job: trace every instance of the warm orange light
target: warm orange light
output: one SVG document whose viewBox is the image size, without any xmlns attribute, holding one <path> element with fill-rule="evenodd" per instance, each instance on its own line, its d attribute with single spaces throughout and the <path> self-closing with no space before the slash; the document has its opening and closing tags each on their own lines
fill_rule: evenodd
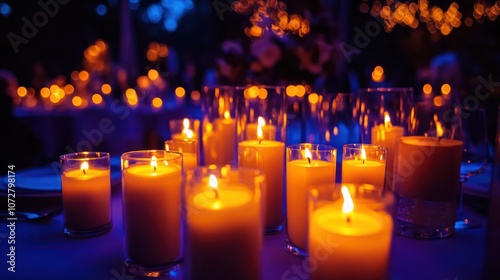
<svg viewBox="0 0 500 280">
<path fill-rule="evenodd" d="M 262 139 L 263 137 L 263 129 L 262 129 L 265 124 L 265 119 L 262 117 L 258 117 L 257 133 L 257 137 L 258 139 Z"/>
<path fill-rule="evenodd" d="M 442 96 L 436 96 L 433 98 L 433 102 L 435 106 L 439 107 L 443 105 L 443 100 Z"/>
<path fill-rule="evenodd" d="M 80 170 L 83 171 L 84 174 L 89 168 L 89 166 L 88 162 L 84 161 L 81 165 Z"/>
<path fill-rule="evenodd" d="M 184 88 L 182 87 L 177 87 L 175 90 L 175 95 L 180 98 L 185 96 L 185 92 L 186 92 Z"/>
<path fill-rule="evenodd" d="M 151 103 L 153 107 L 157 108 L 161 108 L 163 103 L 162 99 L 158 97 L 157 97 L 153 98 L 153 99 Z"/>
<path fill-rule="evenodd" d="M 268 93 L 266 89 L 264 88 L 260 88 L 258 93 L 258 97 L 261 99 L 266 99 L 268 95 Z"/>
<path fill-rule="evenodd" d="M 391 129 L 392 125 L 389 113 L 387 112 L 385 112 L 384 115 L 384 122 L 385 128 L 389 129 L 390 127 Z"/>
<path fill-rule="evenodd" d="M 343 197 L 344 201 L 342 207 L 342 212 L 346 214 L 347 214 L 351 213 L 354 209 L 354 204 L 352 198 L 348 189 L 347 186 L 342 186 L 341 190 Z"/>
<path fill-rule="evenodd" d="M 297 87 L 293 85 L 290 85 L 286 87 L 286 94 L 291 97 L 296 96 L 297 94 Z"/>
<path fill-rule="evenodd" d="M 248 88 L 248 97 L 251 98 L 256 98 L 258 96 L 259 92 L 259 91 L 258 87 L 254 86 L 250 86 L 252 87 Z"/>
<path fill-rule="evenodd" d="M 74 96 L 72 99 L 72 104 L 76 107 L 78 107 L 82 105 L 82 98 L 78 96 Z"/>
<path fill-rule="evenodd" d="M 149 79 L 154 81 L 155 80 L 159 77 L 159 75 L 158 71 L 154 69 L 150 69 L 147 74 L 147 75 Z"/>
<path fill-rule="evenodd" d="M 74 86 L 70 84 L 66 84 L 64 87 L 64 91 L 69 95 L 71 95 L 74 91 Z"/>
<path fill-rule="evenodd" d="M 304 155 L 304 157 L 310 161 L 311 159 L 312 161 L 312 155 L 310 150 L 308 149 L 310 148 L 305 148 Z"/>
<path fill-rule="evenodd" d="M 101 86 L 101 90 L 103 94 L 110 94 L 112 89 L 110 85 L 106 83 Z"/>
<path fill-rule="evenodd" d="M 97 105 L 101 104 L 103 100 L 102 96 L 101 95 L 96 93 L 97 94 L 93 94 L 92 97 L 92 102 Z"/>
<path fill-rule="evenodd" d="M 154 169 L 154 171 L 156 171 L 157 165 L 157 159 L 154 155 L 153 157 L 152 155 L 150 164 Z"/>
<path fill-rule="evenodd" d="M 438 119 L 437 113 L 436 115 L 435 113 L 433 117 L 436 128 L 436 137 L 442 137 L 444 134 L 444 130 L 441 123 Z"/>
<path fill-rule="evenodd" d="M 218 181 L 215 175 L 213 174 L 212 173 L 209 177 L 209 185 L 215 193 L 216 198 L 218 198 Z M 221 206 L 217 204 L 213 206 L 215 207 L 218 208 Z"/>
<path fill-rule="evenodd" d="M 167 46 L 163 44 L 162 44 L 159 49 L 158 54 L 160 57 L 164 57 L 168 56 L 169 51 Z"/>
<path fill-rule="evenodd" d="M 27 95 L 27 90 L 26 88 L 21 86 L 21 88 L 20 86 L 17 90 L 17 94 L 21 97 L 23 97 Z"/>
<path fill-rule="evenodd" d="M 128 88 L 125 92 L 126 97 L 129 98 L 136 97 L 137 95 L 135 90 L 131 88 Z"/>
<path fill-rule="evenodd" d="M 183 127 L 182 134 L 183 134 L 189 139 L 193 138 L 194 134 L 192 130 L 190 128 L 190 123 L 189 119 L 185 118 L 183 120 Z"/>
<path fill-rule="evenodd" d="M 230 114 L 229 111 L 226 110 L 224 113 L 224 117 L 225 119 L 229 119 L 230 118 Z"/>
<path fill-rule="evenodd" d="M 441 88 L 441 93 L 444 95 L 448 95 L 451 91 L 451 86 L 448 84 L 446 83 L 442 85 Z"/>
<path fill-rule="evenodd" d="M 84 81 L 88 80 L 89 76 L 89 73 L 87 71 L 83 70 L 79 72 L 78 76 L 80 80 Z"/>
<path fill-rule="evenodd" d="M 59 102 L 60 100 L 60 98 L 58 94 L 51 94 L 49 99 L 53 104 L 54 102 L 54 104 Z"/>
<path fill-rule="evenodd" d="M 72 80 L 76 81 L 77 79 L 78 81 L 79 76 L 79 72 L 75 70 L 73 71 L 72 71 L 70 75 Z"/>
<path fill-rule="evenodd" d="M 306 91 L 306 90 L 305 86 L 301 85 L 297 85 L 299 86 L 296 86 L 296 95 L 297 97 L 301 97 L 305 95 Z"/>
<path fill-rule="evenodd" d="M 51 85 L 50 88 L 50 92 L 53 93 L 57 93 L 59 91 L 59 87 L 56 85 Z"/>
<path fill-rule="evenodd" d="M 361 158 L 364 164 L 364 161 L 365 163 L 367 157 L 366 156 L 366 152 L 364 146 L 362 146 L 361 149 Z"/>
<path fill-rule="evenodd" d="M 50 96 L 50 92 L 49 88 L 45 87 L 43 87 L 40 91 L 40 95 L 44 98 L 48 98 Z"/>
<path fill-rule="evenodd" d="M 432 87 L 431 85 L 427 83 L 427 84 L 424 85 L 422 91 L 423 89 L 423 93 L 427 95 L 431 94 L 432 92 Z"/>
<path fill-rule="evenodd" d="M 195 90 L 191 92 L 191 99 L 195 101 L 198 101 L 201 97 L 201 93 L 199 91 Z"/>
<path fill-rule="evenodd" d="M 319 98 L 318 94 L 314 93 L 311 93 L 308 97 L 309 102 L 312 104 L 316 104 L 318 102 Z"/>
</svg>

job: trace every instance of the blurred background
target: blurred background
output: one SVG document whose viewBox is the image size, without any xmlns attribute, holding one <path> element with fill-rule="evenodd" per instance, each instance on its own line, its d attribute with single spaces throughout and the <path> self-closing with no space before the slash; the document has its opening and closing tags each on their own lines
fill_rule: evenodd
<svg viewBox="0 0 500 280">
<path fill-rule="evenodd" d="M 0 64 L 2 131 L 10 148 L 2 155 L 2 165 L 17 161 L 20 166 L 30 166 L 55 160 L 62 153 L 85 149 L 99 149 L 117 153 L 132 149 L 161 148 L 168 135 L 168 119 L 187 117 L 200 118 L 200 100 L 204 85 L 242 85 L 252 83 L 266 84 L 305 85 L 308 92 L 354 92 L 365 87 L 413 87 L 417 101 L 428 95 L 439 97 L 454 96 L 460 104 L 486 107 L 491 138 L 494 134 L 500 91 L 500 62 L 499 27 L 500 1 L 398 1 L 298 0 L 294 1 L 170 0 L 99 0 L 81 1 L 59 0 L 21 1 L 0 0 Z M 304 93 L 294 91 L 286 94 L 294 98 Z"/>
</svg>

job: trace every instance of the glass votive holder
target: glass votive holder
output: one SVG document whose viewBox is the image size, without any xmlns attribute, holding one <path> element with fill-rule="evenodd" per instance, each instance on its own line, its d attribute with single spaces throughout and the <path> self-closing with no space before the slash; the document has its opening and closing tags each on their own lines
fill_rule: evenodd
<svg viewBox="0 0 500 280">
<path fill-rule="evenodd" d="M 388 277 L 389 258 L 391 245 L 393 225 L 391 214 L 394 198 L 392 194 L 370 185 L 340 185 L 328 184 L 311 187 L 309 194 L 309 217 L 308 256 L 316 262 L 309 262 L 310 280 L 329 280 L 334 276 L 339 279 L 378 279 L 382 280 Z"/>
<path fill-rule="evenodd" d="M 199 137 L 200 121 L 196 119 L 182 118 L 184 119 L 173 119 L 169 121 L 170 139 L 179 141 L 182 140 L 194 140 L 199 141 Z"/>
<path fill-rule="evenodd" d="M 133 151 L 124 153 L 121 158 L 122 174 L 122 190 L 124 233 L 124 249 L 125 263 L 129 272 L 135 275 L 142 276 L 159 277 L 172 270 L 179 268 L 179 263 L 183 255 L 181 236 L 182 227 L 180 211 L 181 203 L 182 157 L 181 153 L 156 150 L 145 150 L 143 151 Z"/>
<path fill-rule="evenodd" d="M 347 144 L 343 146 L 342 165 L 342 174 L 341 178 L 342 184 L 370 184 L 381 190 L 384 190 L 384 186 L 386 170 L 387 151 L 387 147 L 367 144 Z"/>
<path fill-rule="evenodd" d="M 198 142 L 195 140 L 183 139 L 185 140 L 178 140 L 172 139 L 170 140 L 166 140 L 164 144 L 165 144 L 165 151 L 171 151 L 178 152 L 182 154 L 183 169 L 185 171 L 192 168 L 198 166 L 199 159 L 198 152 Z"/>
<path fill-rule="evenodd" d="M 187 279 L 195 280 L 202 279 L 260 279 L 260 252 L 262 245 L 261 196 L 261 190 L 264 179 L 262 172 L 255 169 L 245 168 L 209 166 L 211 167 L 198 167 L 187 171 L 184 180 L 185 193 L 183 210 L 187 221 L 187 249 L 185 265 L 189 274 Z"/>
<path fill-rule="evenodd" d="M 303 256 L 307 256 L 307 238 L 308 212 L 307 200 L 309 187 L 313 185 L 334 183 L 336 175 L 336 161 L 337 153 L 336 149 L 331 146 L 318 144 L 303 143 L 286 146 L 286 208 L 287 212 L 286 217 L 286 250 L 295 255 Z"/>
<path fill-rule="evenodd" d="M 440 139 L 436 137 L 412 136 L 405 136 L 398 139 L 396 148 L 394 178 L 394 191 L 397 201 L 395 213 L 395 230 L 397 234 L 407 237 L 419 239 L 431 239 L 448 237 L 454 233 L 458 202 L 460 170 L 462 151 L 462 141 L 449 139 Z"/>
<path fill-rule="evenodd" d="M 407 135 L 409 130 L 411 107 L 413 103 L 413 88 L 366 88 L 360 90 L 360 97 L 361 101 L 359 122 L 362 130 L 361 137 L 361 142 L 388 147 L 387 158 L 387 172 L 386 189 L 392 189 L 392 181 L 394 165 L 394 149 L 397 138 Z"/>
<path fill-rule="evenodd" d="M 241 167 L 255 168 L 263 171 L 266 177 L 266 186 L 263 190 L 263 202 L 265 206 L 264 222 L 265 226 L 265 233 L 271 233 L 280 231 L 284 226 L 284 171 L 286 124 L 286 119 L 284 110 L 285 106 L 285 89 L 281 86 L 250 86 L 244 89 L 243 98 L 239 99 L 237 114 L 238 129 L 239 133 L 238 154 L 238 165 Z"/>
<path fill-rule="evenodd" d="M 83 238 L 97 236 L 107 232 L 112 228 L 111 212 L 110 153 L 102 152 L 79 152 L 60 155 L 62 192 L 64 217 L 64 233 L 70 237 Z"/>
<path fill-rule="evenodd" d="M 238 87 L 234 86 L 205 86 L 203 89 L 203 94 L 201 107 L 202 111 L 202 121 L 201 164 L 206 166 L 213 164 L 217 165 L 236 164 L 237 160 L 236 155 L 237 144 L 236 139 L 236 99 L 238 95 L 242 90 Z"/>
</svg>

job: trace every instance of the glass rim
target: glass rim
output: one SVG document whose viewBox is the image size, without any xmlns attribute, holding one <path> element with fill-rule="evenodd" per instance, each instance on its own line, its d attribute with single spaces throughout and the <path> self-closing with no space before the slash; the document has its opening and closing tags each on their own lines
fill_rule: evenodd
<svg viewBox="0 0 500 280">
<path fill-rule="evenodd" d="M 209 90 L 218 88 L 223 89 L 229 89 L 242 90 L 255 86 L 259 88 L 271 89 L 274 88 L 280 88 L 285 89 L 286 87 L 285 85 L 281 85 L 255 84 L 250 84 L 248 85 L 219 85 L 203 86 L 203 90 Z"/>
<path fill-rule="evenodd" d="M 168 139 L 164 141 L 164 144 L 171 143 L 185 143 L 194 144 L 198 142 L 198 140 L 194 139 L 189 139 L 185 138 L 183 139 Z"/>
<path fill-rule="evenodd" d="M 298 143 L 294 144 L 291 144 L 285 147 L 288 149 L 293 150 L 301 150 L 301 147 L 308 148 L 307 146 L 316 147 L 318 148 L 313 150 L 322 151 L 332 151 L 337 150 L 336 148 L 330 145 L 324 144 L 303 143 L 302 143 Z"/>
<path fill-rule="evenodd" d="M 182 158 L 182 154 L 178 152 L 173 151 L 159 150 L 133 150 L 135 151 L 130 151 L 126 152 L 121 155 L 121 159 L 131 160 L 142 161 L 151 161 L 151 156 L 156 156 L 155 153 L 163 153 L 164 155 L 160 157 L 157 157 L 157 160 L 169 160 Z M 147 157 L 145 156 L 133 156 L 134 154 L 141 155 L 149 154 L 152 155 Z M 168 158 L 167 159 L 166 154 L 172 155 L 172 157 Z"/>
<path fill-rule="evenodd" d="M 388 149 L 388 147 L 380 145 L 373 144 L 355 143 L 350 143 L 342 145 L 343 149 L 347 148 L 356 150 L 360 150 L 363 148 L 366 150 L 382 150 L 387 151 Z"/>
<path fill-rule="evenodd" d="M 77 152 L 60 155 L 59 159 L 62 160 L 84 161 L 110 158 L 110 154 L 108 152 L 92 151 L 85 151 L 81 152 Z M 84 156 L 82 157 L 77 157 L 79 156 Z"/>
</svg>

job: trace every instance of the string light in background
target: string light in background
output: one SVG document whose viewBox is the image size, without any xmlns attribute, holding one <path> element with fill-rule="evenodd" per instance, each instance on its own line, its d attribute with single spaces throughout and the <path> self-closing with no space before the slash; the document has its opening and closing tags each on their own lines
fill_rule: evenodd
<svg viewBox="0 0 500 280">
<path fill-rule="evenodd" d="M 478 0 L 473 6 L 472 16 L 468 16 L 463 19 L 463 15 L 459 10 L 459 4 L 453 1 L 445 11 L 438 6 L 429 4 L 429 0 L 419 0 L 416 2 L 403 2 L 391 0 L 386 0 L 383 5 L 381 1 L 375 0 L 370 7 L 368 0 L 363 0 L 359 7 L 360 12 L 369 14 L 374 17 L 381 17 L 384 21 L 386 32 L 390 32 L 394 29 L 396 25 L 407 26 L 415 30 L 420 24 L 424 24 L 431 34 L 438 32 L 445 36 L 449 35 L 453 29 L 460 27 L 463 21 L 467 27 L 471 27 L 475 22 L 482 23 L 486 20 L 495 21 L 500 13 L 500 0 L 491 5 L 488 1 L 482 0 Z"/>
</svg>

